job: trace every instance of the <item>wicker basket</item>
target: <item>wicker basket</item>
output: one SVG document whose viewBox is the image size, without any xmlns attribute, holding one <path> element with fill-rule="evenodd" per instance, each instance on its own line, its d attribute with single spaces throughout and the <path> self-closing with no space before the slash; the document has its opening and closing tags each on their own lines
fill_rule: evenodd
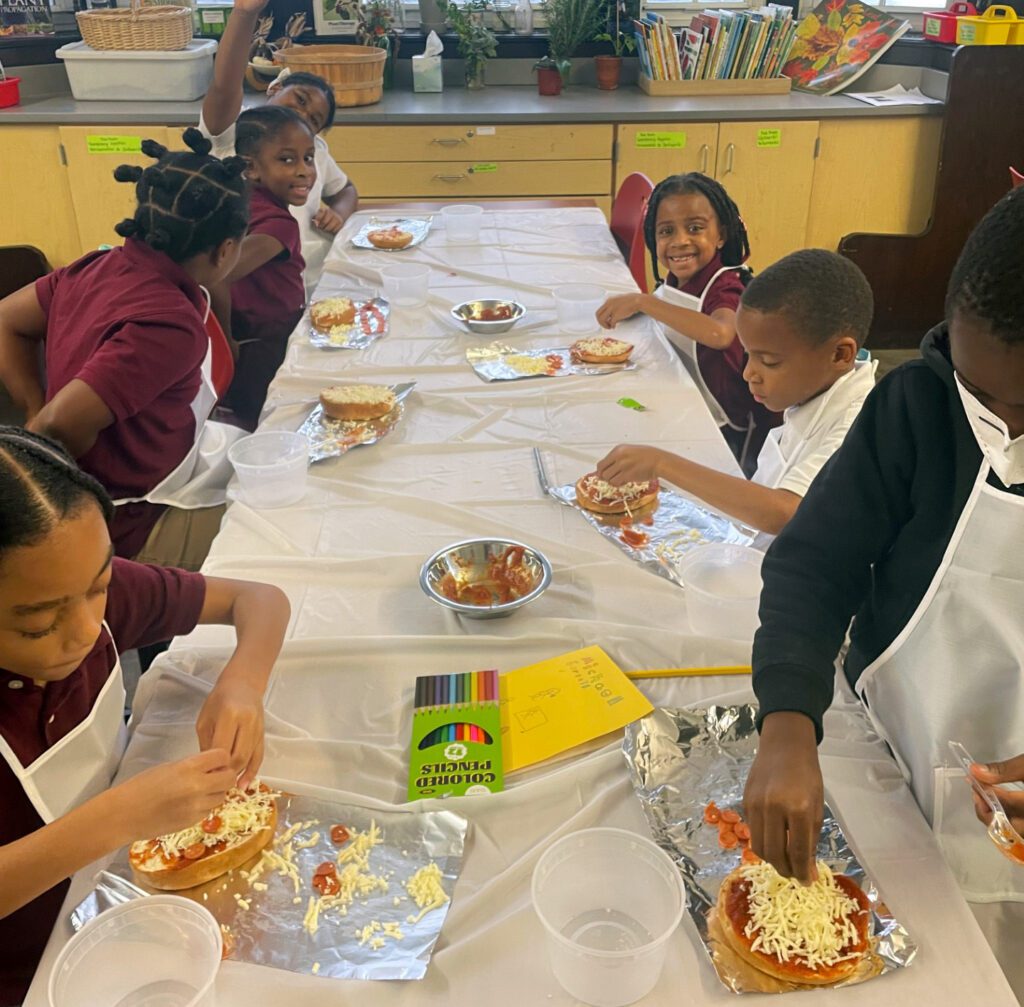
<svg viewBox="0 0 1024 1007">
<path fill-rule="evenodd" d="M 83 40 L 90 48 L 98 50 L 132 50 L 177 51 L 187 47 L 193 36 L 192 13 L 190 7 L 170 6 L 141 6 L 139 0 L 132 0 L 132 8 L 83 11 L 75 14 Z"/>
<path fill-rule="evenodd" d="M 366 46 L 324 44 L 326 45 L 292 46 L 275 53 L 275 61 L 289 67 L 292 71 L 313 73 L 322 77 L 332 85 L 337 105 L 346 107 L 372 104 L 381 100 L 383 92 L 383 77 L 387 53 L 384 49 Z"/>
</svg>

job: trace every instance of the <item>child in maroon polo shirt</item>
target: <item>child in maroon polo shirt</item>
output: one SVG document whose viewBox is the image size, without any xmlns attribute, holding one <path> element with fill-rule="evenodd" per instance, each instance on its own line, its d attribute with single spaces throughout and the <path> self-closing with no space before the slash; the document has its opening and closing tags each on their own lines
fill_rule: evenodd
<svg viewBox="0 0 1024 1007">
<path fill-rule="evenodd" d="M 203 818 L 236 782 L 245 787 L 257 773 L 263 753 L 263 693 L 288 623 L 288 602 L 278 588 L 210 577 L 113 558 L 108 526 L 113 504 L 99 483 L 81 471 L 57 443 L 15 427 L 0 427 L 0 898 L 0 1007 L 21 1003 L 58 914 L 72 873 L 129 842 L 181 829 Z M 199 622 L 235 625 L 238 643 L 199 714 L 196 729 L 202 754 L 148 770 L 110 789 L 123 747 L 123 686 L 117 652 L 191 631 Z"/>
<path fill-rule="evenodd" d="M 210 344 L 205 325 L 207 298 L 203 288 L 213 285 L 234 266 L 249 218 L 242 160 L 209 157 L 210 143 L 192 128 L 183 136 L 192 151 L 170 153 L 161 145 L 145 140 L 142 150 L 159 161 L 145 170 L 124 165 L 114 173 L 120 180 L 136 182 L 137 207 L 134 217 L 117 225 L 116 231 L 127 239 L 124 246 L 90 254 L 0 301 L 0 378 L 26 415 L 29 428 L 61 440 L 85 470 L 99 480 L 118 504 L 110 531 L 118 557 L 137 557 L 164 511 L 163 505 L 146 500 L 185 459 L 202 429 L 192 406 L 201 391 L 201 369 Z M 46 393 L 37 364 L 37 343 L 45 339 Z"/>
<path fill-rule="evenodd" d="M 288 339 L 305 309 L 305 295 L 300 230 L 288 207 L 305 204 L 316 178 L 314 135 L 305 120 L 288 107 L 270 105 L 246 111 L 236 120 L 235 149 L 246 161 L 250 187 L 251 220 L 238 262 L 224 282 L 230 286 L 230 333 L 239 350 L 235 373 L 227 400 L 242 424 L 254 429 L 266 398 L 268 387 L 285 357 Z M 222 291 L 217 298 L 218 314 L 224 322 L 225 300 Z"/>
<path fill-rule="evenodd" d="M 749 272 L 742 267 L 750 253 L 747 233 L 736 204 L 717 181 L 697 172 L 667 177 L 653 191 L 644 222 L 646 244 L 654 262 L 655 279 L 659 279 L 659 265 L 668 271 L 664 286 L 688 296 L 678 297 L 662 289 L 652 294 L 624 294 L 609 298 L 597 312 L 597 321 L 607 329 L 640 312 L 661 322 L 674 345 L 685 340 L 687 350 L 695 349 L 699 382 L 726 440 L 748 477 L 752 473 L 768 431 L 782 422 L 781 414 L 771 412 L 753 396 L 743 376 L 745 356 L 736 331 L 736 314 Z"/>
</svg>

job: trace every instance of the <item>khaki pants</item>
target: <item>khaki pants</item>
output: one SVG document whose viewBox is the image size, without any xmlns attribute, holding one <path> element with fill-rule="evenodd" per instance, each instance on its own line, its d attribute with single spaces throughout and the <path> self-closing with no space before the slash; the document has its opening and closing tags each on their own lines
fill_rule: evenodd
<svg viewBox="0 0 1024 1007">
<path fill-rule="evenodd" d="M 218 532 L 226 505 L 188 510 L 172 507 L 166 508 L 148 537 L 142 549 L 135 558 L 136 562 L 179 568 L 194 572 L 200 569 L 207 556 L 214 538 Z"/>
</svg>

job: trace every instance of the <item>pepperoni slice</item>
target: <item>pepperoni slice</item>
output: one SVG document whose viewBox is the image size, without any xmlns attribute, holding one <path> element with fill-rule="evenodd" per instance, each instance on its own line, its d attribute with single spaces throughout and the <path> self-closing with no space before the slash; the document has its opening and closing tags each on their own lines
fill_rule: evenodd
<svg viewBox="0 0 1024 1007">
<path fill-rule="evenodd" d="M 183 857 L 187 860 L 196 860 L 201 858 L 206 851 L 206 846 L 200 842 L 188 846 L 183 852 Z"/>
<path fill-rule="evenodd" d="M 336 874 L 336 865 L 332 862 L 326 861 L 319 864 L 314 873 L 314 877 L 331 876 Z"/>
<path fill-rule="evenodd" d="M 741 858 L 741 862 L 745 864 L 756 864 L 761 862 L 761 858 L 751 849 L 749 847 L 744 849 Z"/>
<path fill-rule="evenodd" d="M 721 821 L 734 825 L 742 821 L 740 814 L 735 811 L 730 809 L 726 809 L 721 812 Z"/>
<path fill-rule="evenodd" d="M 212 815 L 201 822 L 201 828 L 204 833 L 211 834 L 217 833 L 222 827 L 222 819 L 217 815 Z"/>
<path fill-rule="evenodd" d="M 725 849 L 735 849 L 739 844 L 739 839 L 734 831 L 729 830 L 719 832 L 719 842 L 721 847 Z"/>
<path fill-rule="evenodd" d="M 735 824 L 735 830 L 736 834 L 740 839 L 745 841 L 749 840 L 751 835 L 749 826 L 741 821 Z"/>
<path fill-rule="evenodd" d="M 324 874 L 315 876 L 312 881 L 312 885 L 314 889 L 324 896 L 329 896 L 338 894 L 340 890 L 340 884 L 336 876 Z"/>
<path fill-rule="evenodd" d="M 337 824 L 331 827 L 330 836 L 333 843 L 340 845 L 348 841 L 351 835 L 349 831 L 344 825 Z"/>
<path fill-rule="evenodd" d="M 705 823 L 717 825 L 721 818 L 721 814 L 714 801 L 712 801 L 705 807 L 703 815 Z"/>
</svg>

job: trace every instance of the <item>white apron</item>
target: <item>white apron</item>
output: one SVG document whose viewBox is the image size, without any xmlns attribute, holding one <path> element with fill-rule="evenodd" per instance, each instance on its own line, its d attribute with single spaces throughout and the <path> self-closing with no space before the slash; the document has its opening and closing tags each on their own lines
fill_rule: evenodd
<svg viewBox="0 0 1024 1007">
<path fill-rule="evenodd" d="M 241 428 L 208 420 L 219 398 L 212 382 L 212 344 L 209 344 L 201 369 L 200 385 L 191 407 L 194 418 L 194 440 L 190 450 L 178 465 L 156 486 L 144 496 L 114 500 L 115 506 L 131 503 L 147 502 L 158 505 L 167 505 L 187 510 L 217 506 L 226 502 L 226 489 L 232 474 L 232 468 L 227 457 L 228 448 L 247 433 Z M 210 313 L 209 294 L 204 289 L 207 299 L 204 325 Z"/>
<path fill-rule="evenodd" d="M 679 350 L 683 361 L 708 407 L 716 424 L 738 430 L 747 429 L 733 424 L 707 387 L 700 372 L 697 357 L 697 343 L 691 338 L 675 330 L 663 323 L 658 323 L 669 342 Z M 736 266 L 726 266 L 719 269 L 710 279 L 699 297 L 684 292 L 665 283 L 661 284 L 654 292 L 654 296 L 670 304 L 690 309 L 700 313 L 705 299 L 715 280 L 724 273 L 737 270 Z"/>
<path fill-rule="evenodd" d="M 1024 901 L 1024 868 L 1002 856 L 975 817 L 970 789 L 961 772 L 947 769 L 949 739 L 962 742 L 974 758 L 985 761 L 1007 758 L 1024 750 L 1024 499 L 988 486 L 989 464 L 985 461 L 930 587 L 899 637 L 863 673 L 855 687 L 879 733 L 890 745 L 968 900 L 976 902 Z"/>
<path fill-rule="evenodd" d="M 1 734 L 0 753 L 12 770 L 43 821 L 48 824 L 108 788 L 119 764 L 127 742 L 127 729 L 124 721 L 125 693 L 122 671 L 116 645 L 105 621 L 103 626 L 114 648 L 113 667 L 88 716 L 65 736 L 25 768 Z"/>
</svg>

